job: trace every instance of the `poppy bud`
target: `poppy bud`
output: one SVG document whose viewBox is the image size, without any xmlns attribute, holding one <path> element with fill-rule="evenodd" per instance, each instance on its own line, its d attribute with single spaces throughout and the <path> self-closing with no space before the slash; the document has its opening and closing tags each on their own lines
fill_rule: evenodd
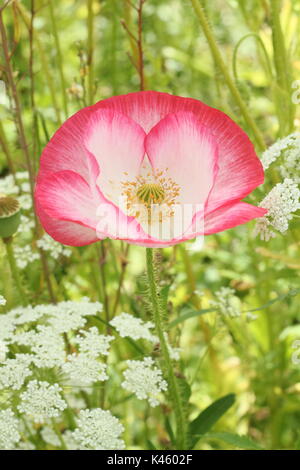
<svg viewBox="0 0 300 470">
<path fill-rule="evenodd" d="M 12 236 L 17 230 L 19 226 L 20 222 L 20 205 L 17 199 L 13 198 L 14 197 L 3 195 L 5 194 L 0 194 L 0 238 L 8 238 Z"/>
</svg>

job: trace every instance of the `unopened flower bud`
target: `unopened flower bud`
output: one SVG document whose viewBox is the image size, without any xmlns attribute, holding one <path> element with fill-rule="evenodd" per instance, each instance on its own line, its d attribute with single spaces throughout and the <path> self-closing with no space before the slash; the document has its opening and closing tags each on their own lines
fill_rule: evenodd
<svg viewBox="0 0 300 470">
<path fill-rule="evenodd" d="M 17 230 L 19 226 L 20 222 L 20 205 L 17 199 L 13 198 L 14 197 L 3 195 L 5 194 L 0 194 L 0 238 L 8 238 L 12 236 Z"/>
</svg>

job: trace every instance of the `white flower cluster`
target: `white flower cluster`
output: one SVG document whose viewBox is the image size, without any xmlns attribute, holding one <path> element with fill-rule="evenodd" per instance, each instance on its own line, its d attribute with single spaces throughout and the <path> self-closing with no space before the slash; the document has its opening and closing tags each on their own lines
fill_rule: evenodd
<svg viewBox="0 0 300 470">
<path fill-rule="evenodd" d="M 64 441 L 66 449 L 124 449 L 124 443 L 120 436 L 123 431 L 123 426 L 110 412 L 95 408 L 89 409 L 89 395 L 94 400 L 94 392 L 101 382 L 108 380 L 106 358 L 111 347 L 111 343 L 115 336 L 101 334 L 95 326 L 87 327 L 88 316 L 95 317 L 103 310 L 102 304 L 83 298 L 80 302 L 67 301 L 56 304 L 18 307 L 0 316 L 0 392 L 2 399 L 0 405 L 0 448 L 35 449 L 33 437 L 42 438 L 46 446 L 61 448 Z M 143 360 L 128 361 L 121 387 L 135 394 L 137 399 L 147 399 L 152 407 L 158 405 L 162 398 L 162 392 L 167 391 L 167 384 L 152 358 L 147 357 Z M 145 322 L 130 315 L 123 313 L 113 321 L 121 335 L 149 341 L 152 346 L 159 342 L 152 322 Z M 77 428 L 68 429 L 66 416 L 71 414 L 77 422 Z M 179 350 L 170 346 L 166 335 L 166 339 L 171 357 L 179 359 Z M 11 410 L 3 410 L 7 403 L 11 403 Z"/>
<path fill-rule="evenodd" d="M 144 322 L 139 318 L 137 318 L 127 313 L 124 312 L 114 318 L 110 323 L 118 332 L 121 337 L 129 337 L 135 340 L 144 339 L 152 342 L 156 342 L 156 338 L 150 330 L 154 328 L 154 324 L 151 322 Z"/>
<path fill-rule="evenodd" d="M 23 214 L 21 214 L 20 223 L 18 229 L 18 233 L 22 234 L 25 233 L 30 232 L 34 227 L 34 220 L 27 216 Z"/>
<path fill-rule="evenodd" d="M 94 315 L 102 310 L 102 305 L 98 302 L 91 302 L 86 297 L 79 302 L 66 301 L 54 305 L 41 305 L 34 307 L 17 307 L 6 314 L 0 316 L 0 339 L 3 345 L 2 350 L 3 365 L 1 367 L 0 385 L 4 388 L 10 387 L 16 389 L 21 387 L 25 379 L 32 371 L 28 369 L 30 364 L 38 368 L 48 368 L 59 367 L 63 372 L 72 371 L 70 378 L 74 384 L 74 375 L 82 379 L 80 383 L 93 383 L 98 380 L 106 380 L 104 365 L 96 361 L 100 355 L 107 355 L 112 337 L 99 334 L 97 328 L 93 327 L 87 330 L 80 330 L 80 334 L 73 335 L 71 339 L 81 353 L 70 356 L 66 351 L 65 339 L 63 335 L 72 332 L 76 332 L 86 324 L 86 316 Z M 17 354 L 15 358 L 5 360 L 8 342 L 14 345 L 28 348 L 27 354 Z M 93 371 L 92 366 L 96 363 L 97 367 Z M 33 327 L 36 322 L 42 323 Z"/>
<path fill-rule="evenodd" d="M 53 239 L 47 234 L 44 234 L 42 238 L 37 241 L 37 246 L 41 249 L 46 252 L 53 258 L 56 260 L 61 256 L 68 257 L 70 257 L 72 253 L 71 249 L 57 242 Z"/>
<path fill-rule="evenodd" d="M 3 361 L 5 363 L 1 366 L 0 364 L 0 389 L 6 389 L 19 390 L 22 386 L 24 382 L 27 377 L 32 375 L 32 372 L 29 367 L 31 360 L 30 355 L 22 354 L 17 354 L 15 358 L 13 359 L 10 358 Z"/>
<path fill-rule="evenodd" d="M 298 185 L 293 180 L 286 178 L 282 183 L 278 183 L 267 195 L 261 202 L 260 206 L 268 209 L 268 213 L 257 221 L 256 226 L 253 233 L 260 236 L 261 240 L 267 241 L 276 236 L 276 234 L 273 229 L 277 230 L 281 233 L 285 233 L 288 229 L 289 221 L 293 218 L 292 214 L 300 209 L 300 191 Z"/>
<path fill-rule="evenodd" d="M 149 321 L 144 323 L 142 320 L 124 312 L 114 318 L 110 323 L 117 331 L 121 337 L 127 337 L 131 338 L 135 340 L 142 339 L 149 341 L 152 343 L 159 343 L 159 339 L 157 335 L 156 336 L 152 330 L 156 329 L 153 323 Z M 179 360 L 181 348 L 173 348 L 169 343 L 168 335 L 165 332 L 165 338 L 170 356 L 174 360 Z"/>
<path fill-rule="evenodd" d="M 67 374 L 71 380 L 72 384 L 76 386 L 87 386 L 91 385 L 96 382 L 100 381 L 104 381 L 108 379 L 106 372 L 106 364 L 100 362 L 96 359 L 92 357 L 87 354 L 82 353 L 78 354 L 73 353 L 73 354 L 67 356 L 67 362 L 64 363 L 62 367 L 63 372 Z"/>
<path fill-rule="evenodd" d="M 167 390 L 167 382 L 163 379 L 161 370 L 155 367 L 153 359 L 149 357 L 147 357 L 142 360 L 126 360 L 127 368 L 124 372 L 124 377 L 125 379 L 122 383 L 122 387 L 126 390 L 135 394 L 138 399 L 148 399 L 150 406 L 155 407 L 160 403 L 160 396 L 162 392 Z"/>
<path fill-rule="evenodd" d="M 0 364 L 5 361 L 8 350 L 7 343 L 2 340 L 0 340 Z"/>
<path fill-rule="evenodd" d="M 62 365 L 65 359 L 65 345 L 63 337 L 59 335 L 50 327 L 43 325 L 37 325 L 37 332 L 31 330 L 16 335 L 14 341 L 16 344 L 28 346 L 30 349 L 32 362 L 39 368 L 50 368 Z"/>
<path fill-rule="evenodd" d="M 16 245 L 14 247 L 14 253 L 16 260 L 17 265 L 19 269 L 23 270 L 24 269 L 30 264 L 36 260 L 40 258 L 39 257 L 38 253 L 33 251 L 32 247 L 29 245 L 22 246 Z"/>
<path fill-rule="evenodd" d="M 233 289 L 226 287 L 221 287 L 217 292 L 216 290 L 215 296 L 217 300 L 209 302 L 209 303 L 222 313 L 221 314 L 232 318 L 241 316 L 241 303 L 239 297 L 235 296 L 235 292 Z"/>
<path fill-rule="evenodd" d="M 6 300 L 1 294 L 0 296 L 0 306 L 2 306 L 6 305 Z"/>
<path fill-rule="evenodd" d="M 282 157 L 280 168 L 280 172 L 283 178 L 287 177 L 294 179 L 298 183 L 300 183 L 300 132 L 295 132 L 282 139 L 281 139 L 276 142 L 263 153 L 262 158 L 262 163 L 265 170 L 276 160 L 280 157 Z"/>
<path fill-rule="evenodd" d="M 19 420 L 15 416 L 11 409 L 0 410 L 0 450 L 12 450 L 19 441 L 21 437 L 19 430 Z"/>
<path fill-rule="evenodd" d="M 58 417 L 63 410 L 67 408 L 67 404 L 61 395 L 62 388 L 57 384 L 51 384 L 45 381 L 32 380 L 28 383 L 27 388 L 20 396 L 21 401 L 17 408 L 20 412 L 30 416 L 35 423 L 43 423 L 46 419 Z"/>
<path fill-rule="evenodd" d="M 7 195 L 12 195 L 10 196 L 16 195 L 19 193 L 19 189 L 17 185 L 16 187 L 15 181 L 13 175 L 10 174 L 5 177 L 0 179 L 0 193 Z"/>
<path fill-rule="evenodd" d="M 120 439 L 120 435 L 123 433 L 124 429 L 122 425 L 117 418 L 112 415 L 109 410 L 103 410 L 99 408 L 88 410 L 81 410 L 77 422 L 77 427 L 73 433 L 73 439 L 78 445 L 79 449 L 84 450 L 116 450 L 125 449 L 124 441 Z"/>
<path fill-rule="evenodd" d="M 0 418 L 0 443 L 5 448 L 29 449 L 34 447 L 28 439 L 28 428 L 32 434 L 36 433 L 35 428 L 31 426 L 31 422 L 45 424 L 41 431 L 41 435 L 45 442 L 55 447 L 61 447 L 61 441 L 57 435 L 57 430 L 52 428 L 49 420 L 62 419 L 62 412 L 68 407 L 75 410 L 84 408 L 86 404 L 78 401 L 80 389 L 108 379 L 105 362 L 100 359 L 108 355 L 113 337 L 98 333 L 97 327 L 86 328 L 87 315 L 94 316 L 102 311 L 102 304 L 84 298 L 79 302 L 66 301 L 53 305 L 45 305 L 18 307 L 0 316 L 0 393 L 14 404 L 13 408 L 17 416 L 20 412 L 26 420 L 26 426 L 22 432 L 22 442 L 13 441 L 11 428 L 2 431 Z M 68 449 L 84 448 L 84 422 L 78 429 L 79 443 L 75 441 L 71 430 L 66 430 L 62 435 Z M 109 448 L 109 442 L 113 442 L 113 434 L 107 436 L 96 435 L 96 448 Z M 62 393 L 61 383 L 63 383 L 70 396 L 70 404 L 67 403 Z"/>
<path fill-rule="evenodd" d="M 103 355 L 107 356 L 109 353 L 110 344 L 114 337 L 105 335 L 100 335 L 96 327 L 92 327 L 87 330 L 80 330 L 80 334 L 75 337 L 75 341 L 79 348 L 80 352 L 88 355 L 91 357 L 98 357 L 99 355 Z"/>
</svg>

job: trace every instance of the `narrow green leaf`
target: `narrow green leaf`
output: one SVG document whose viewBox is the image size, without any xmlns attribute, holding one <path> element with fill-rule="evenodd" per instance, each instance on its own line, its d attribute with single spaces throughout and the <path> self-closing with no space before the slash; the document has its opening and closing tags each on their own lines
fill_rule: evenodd
<svg viewBox="0 0 300 470">
<path fill-rule="evenodd" d="M 173 430 L 171 426 L 171 424 L 167 416 L 165 418 L 165 428 L 169 436 L 170 440 L 173 443 L 171 444 L 175 444 L 176 440 Z"/>
<path fill-rule="evenodd" d="M 285 299 L 286 298 L 291 296 L 292 297 L 297 295 L 300 293 L 300 289 L 291 289 L 291 290 L 284 294 L 280 295 L 261 306 L 253 309 L 247 310 L 247 312 L 253 312 L 265 309 L 277 302 Z"/>
<path fill-rule="evenodd" d="M 248 437 L 248 436 L 225 432 L 215 432 L 211 433 L 207 433 L 202 437 L 205 438 L 220 440 L 240 449 L 251 450 L 263 450 L 263 448 L 258 444 Z"/>
<path fill-rule="evenodd" d="M 149 450 L 156 450 L 156 448 L 152 442 L 153 441 L 147 440 L 147 443 Z"/>
<path fill-rule="evenodd" d="M 214 312 L 217 310 L 214 308 L 207 308 L 209 309 L 195 310 L 190 310 L 183 314 L 182 314 L 171 322 L 170 321 L 169 328 L 170 329 L 174 327 L 180 323 L 185 321 L 191 318 L 202 315 L 207 313 Z"/>
<path fill-rule="evenodd" d="M 191 443 L 191 448 L 193 448 L 199 439 L 201 435 L 206 434 L 212 427 L 226 412 L 235 402 L 235 394 L 229 394 L 223 397 L 222 397 L 214 402 L 199 414 L 198 417 L 191 422 L 189 428 L 189 432 Z"/>
</svg>

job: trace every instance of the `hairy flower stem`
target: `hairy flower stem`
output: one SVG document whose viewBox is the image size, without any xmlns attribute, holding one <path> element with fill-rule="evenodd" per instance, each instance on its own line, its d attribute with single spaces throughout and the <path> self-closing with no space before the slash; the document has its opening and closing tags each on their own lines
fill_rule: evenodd
<svg viewBox="0 0 300 470">
<path fill-rule="evenodd" d="M 117 310 L 121 297 L 121 293 L 125 277 L 126 269 L 128 262 L 128 258 L 130 247 L 129 243 L 128 245 L 127 243 L 124 253 L 121 253 L 121 272 L 119 278 L 119 283 L 115 299 L 114 304 L 112 311 L 112 318 L 116 314 Z"/>
<path fill-rule="evenodd" d="M 12 245 L 13 238 L 11 237 L 10 237 L 2 239 L 6 248 L 7 258 L 9 262 L 10 267 L 12 276 L 16 284 L 23 307 L 27 304 L 26 295 L 26 294 L 23 288 L 16 262 Z"/>
<path fill-rule="evenodd" d="M 199 21 L 208 43 L 214 60 L 224 78 L 225 82 L 229 89 L 247 124 L 251 129 L 259 150 L 265 150 L 265 143 L 262 135 L 251 116 L 248 110 L 247 106 L 235 84 L 222 57 L 212 30 L 207 19 L 203 8 L 199 1 L 200 0 L 190 0 L 192 4 Z"/>
<path fill-rule="evenodd" d="M 280 20 L 281 0 L 271 0 L 270 3 L 271 21 L 272 33 L 272 39 L 274 55 L 273 54 L 277 78 L 277 84 L 281 93 L 279 96 L 279 104 L 278 109 L 280 125 L 280 135 L 283 136 L 292 131 L 294 126 L 294 115 L 295 108 L 290 96 L 291 90 L 291 76 L 290 71 L 291 69 L 287 54 L 285 42 Z"/>
<path fill-rule="evenodd" d="M 147 273 L 152 304 L 154 321 L 159 339 L 165 368 L 167 375 L 169 390 L 174 409 L 176 422 L 176 439 L 177 449 L 182 450 L 187 448 L 186 439 L 186 422 L 184 410 L 184 406 L 182 402 L 179 385 L 174 372 L 172 361 L 170 357 L 168 348 L 164 334 L 164 319 L 163 321 L 164 312 L 160 300 L 157 286 L 155 276 L 153 260 L 153 248 L 146 248 Z"/>
</svg>

